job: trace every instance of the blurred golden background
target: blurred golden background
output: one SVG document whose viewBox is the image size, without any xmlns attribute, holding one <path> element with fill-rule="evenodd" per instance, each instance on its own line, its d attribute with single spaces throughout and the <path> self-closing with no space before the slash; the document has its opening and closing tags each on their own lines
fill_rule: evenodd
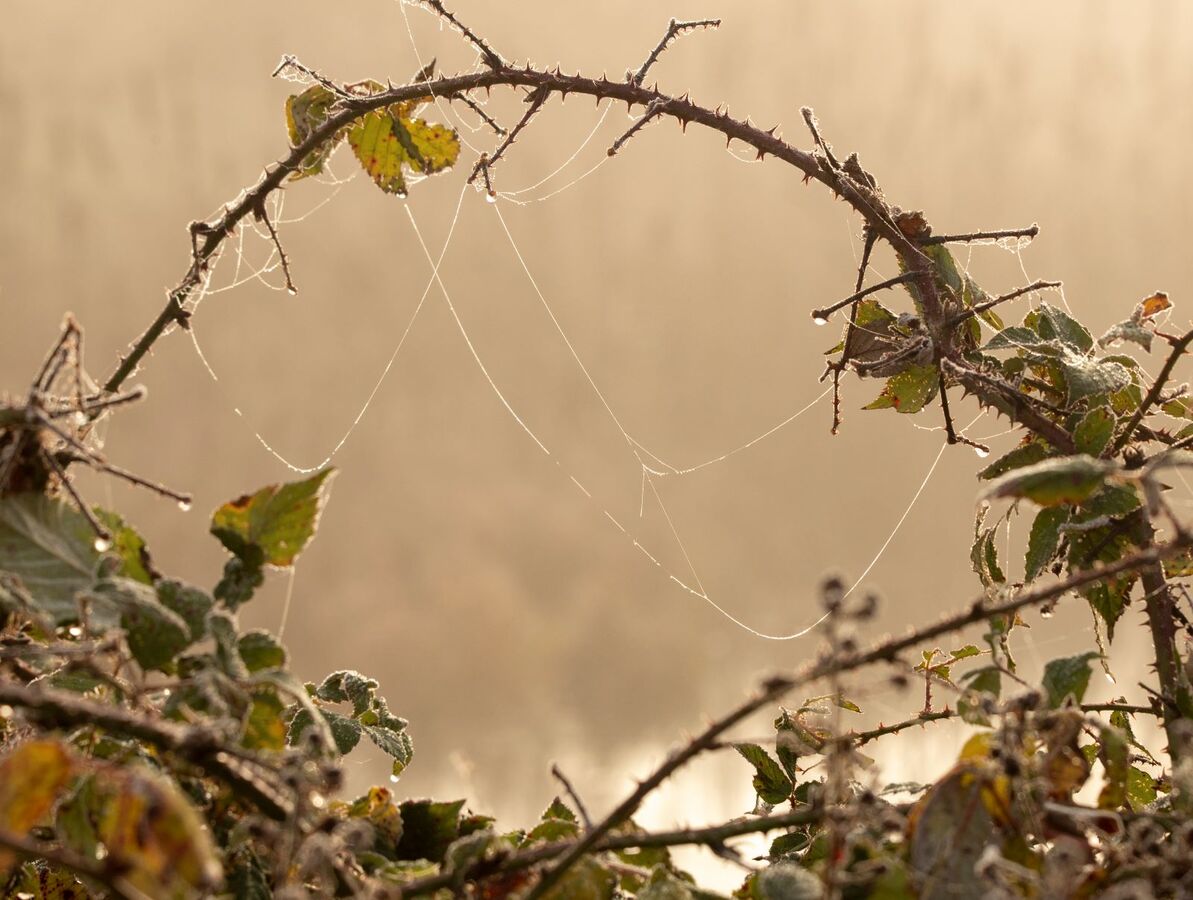
<svg viewBox="0 0 1193 900">
<path fill-rule="evenodd" d="M 810 402 L 838 326 L 815 328 L 807 311 L 852 291 L 859 226 L 843 205 L 775 161 L 746 165 L 714 134 L 657 123 L 585 178 L 631 121 L 618 105 L 563 172 L 495 207 L 468 191 L 440 274 L 494 383 L 551 453 L 547 457 L 504 409 L 473 360 L 438 289 L 432 289 L 391 371 L 333 464 L 341 468 L 318 538 L 298 565 L 285 637 L 303 678 L 351 666 L 379 679 L 394 711 L 411 719 L 417 757 L 398 793 L 461 796 L 512 825 L 534 817 L 556 790 L 548 764 L 557 759 L 595 808 L 602 809 L 682 735 L 737 700 L 760 674 L 808 660 L 820 639 L 766 642 L 742 630 L 668 578 L 692 573 L 622 436 L 559 336 L 503 232 L 499 210 L 547 301 L 626 431 L 677 469 L 691 467 L 748 443 Z M 680 40 L 651 72 L 663 88 L 759 121 L 808 147 L 798 108 L 810 104 L 841 155 L 855 150 L 895 203 L 924 210 L 939 232 L 1040 223 L 1043 234 L 1020 255 L 990 246 L 959 254 L 993 293 L 1042 277 L 1065 279 L 1065 299 L 1095 333 L 1124 317 L 1146 292 L 1170 290 L 1181 321 L 1189 317 L 1193 8 L 1173 0 L 1142 5 L 1070 0 L 1046 4 L 802 2 L 458 2 L 454 9 L 506 57 L 618 78 L 639 65 L 672 18 L 723 17 L 723 28 Z M 0 40 L 0 387 L 21 391 L 68 309 L 86 326 L 89 369 L 100 377 L 157 312 L 188 262 L 187 222 L 215 211 L 287 149 L 282 103 L 295 86 L 268 76 L 285 52 L 340 80 L 408 78 L 420 65 L 398 2 L 52 3 L 10 0 Z M 300 293 L 289 297 L 277 271 L 202 301 L 194 327 L 217 383 L 180 331 L 162 340 L 138 377 L 151 399 L 113 420 L 106 442 L 111 459 L 196 494 L 194 513 L 115 484 L 87 481 L 90 498 L 119 506 L 148 537 L 160 569 L 210 587 L 223 555 L 206 533 L 206 511 L 241 492 L 295 475 L 261 447 L 255 432 L 297 466 L 318 465 L 354 422 L 424 292 L 430 269 L 400 202 L 358 177 L 339 186 L 307 181 L 287 187 L 282 234 Z M 943 442 L 936 410 L 913 419 L 860 410 L 881 385 L 846 380 L 843 433 L 831 438 L 828 400 L 752 447 L 696 472 L 654 480 L 708 595 L 760 632 L 792 632 L 818 618 L 817 585 L 827 572 L 857 578 L 891 534 Z M 950 449 L 866 582 L 884 601 L 866 639 L 959 606 L 979 589 L 967 562 L 978 460 L 968 448 Z M 494 174 L 503 193 L 532 186 L 567 160 L 601 116 L 590 100 L 552 101 Z M 651 801 L 647 821 L 733 816 L 752 805 L 748 766 L 728 757 L 703 763 Z M 454 171 L 416 186 L 406 202 L 434 254 L 443 245 L 473 154 Z M 1019 639 L 1025 668 L 1089 642 L 1090 614 L 1072 600 Z M 928 777 L 948 764 L 950 731 L 896 741 L 879 756 L 893 778 Z M 476 54 L 423 10 L 406 8 L 419 52 L 448 72 L 471 68 Z M 856 685 L 863 723 L 907 717 L 921 699 Z M 1128 692 L 1148 662 L 1129 615 L 1114 649 L 1119 692 Z M 242 614 L 244 624 L 278 629 L 289 579 L 278 575 Z M 385 761 L 362 754 L 350 762 L 353 788 L 385 776 Z M 246 232 L 241 276 L 265 262 L 270 245 Z M 496 90 L 489 110 L 510 125 L 521 112 L 520 98 Z M 608 521 L 606 510 L 629 528 L 662 565 L 656 567 Z M 230 245 L 212 284 L 230 284 L 238 262 Z M 461 128 L 470 145 L 492 148 L 493 135 Z M 341 151 L 332 169 L 346 180 L 357 164 Z M 1005 421 L 976 423 L 975 437 L 1005 431 Z"/>
</svg>

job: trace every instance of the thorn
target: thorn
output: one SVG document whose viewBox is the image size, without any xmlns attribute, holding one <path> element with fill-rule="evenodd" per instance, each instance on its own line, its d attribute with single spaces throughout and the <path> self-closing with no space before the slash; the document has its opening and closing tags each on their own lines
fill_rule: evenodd
<svg viewBox="0 0 1193 900">
<path fill-rule="evenodd" d="M 764 150 L 758 149 L 756 156 L 756 160 L 760 161 L 764 158 L 765 154 Z"/>
<path fill-rule="evenodd" d="M 766 132 L 769 136 L 774 137 L 776 132 L 778 128 L 778 125 L 774 126 Z"/>
</svg>

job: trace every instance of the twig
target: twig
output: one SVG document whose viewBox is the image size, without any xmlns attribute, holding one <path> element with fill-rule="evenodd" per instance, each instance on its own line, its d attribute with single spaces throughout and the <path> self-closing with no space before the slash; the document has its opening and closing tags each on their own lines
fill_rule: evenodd
<svg viewBox="0 0 1193 900">
<path fill-rule="evenodd" d="M 457 17 L 448 10 L 440 0 L 415 0 L 416 3 L 422 3 L 460 32 L 480 53 L 491 70 L 500 71 L 506 66 L 503 60 L 492 48 L 489 44 L 461 22 Z"/>
<path fill-rule="evenodd" d="M 673 18 L 669 23 L 667 30 L 663 37 L 638 70 L 630 79 L 633 84 L 641 86 L 648 71 L 674 39 L 686 32 L 708 28 L 715 29 L 720 27 L 721 19 L 710 19 L 679 22 Z"/>
<path fill-rule="evenodd" d="M 292 296 L 298 293 L 292 279 L 288 259 L 275 226 L 269 217 L 264 204 L 264 197 L 262 202 L 254 211 L 255 219 L 264 223 L 279 255 L 280 262 L 283 272 L 287 289 Z"/>
<path fill-rule="evenodd" d="M 557 764 L 552 764 L 551 773 L 560 783 L 569 797 L 573 802 L 586 830 L 591 830 L 593 826 L 585 805 L 569 780 L 560 769 Z"/>
<path fill-rule="evenodd" d="M 466 93 L 456 97 L 467 106 L 477 115 L 498 135 L 503 137 L 507 135 L 508 131 L 489 115 L 480 104 Z"/>
<path fill-rule="evenodd" d="M 831 434 L 837 435 L 842 420 L 840 408 L 840 379 L 851 354 L 853 340 L 856 334 L 856 320 L 858 307 L 856 303 L 851 308 L 841 358 L 837 363 L 828 363 L 833 375 L 833 419 Z M 864 242 L 855 285 L 855 293 L 862 290 L 873 249 L 877 241 L 877 233 L 867 224 L 864 229 Z"/>
<path fill-rule="evenodd" d="M 954 327 L 974 316 L 1005 302 L 1012 300 L 1025 294 L 1043 289 L 1061 287 L 1064 283 L 1057 281 L 1046 281 L 1040 280 L 1024 286 L 985 302 L 964 310 L 949 320 L 950 327 Z"/>
<path fill-rule="evenodd" d="M 684 829 L 662 832 L 646 832 L 606 835 L 589 848 L 593 852 L 692 845 L 714 846 L 734 837 L 767 832 L 819 822 L 825 814 L 820 807 L 804 807 L 798 810 L 771 816 L 743 819 L 708 828 Z M 533 847 L 508 856 L 486 875 L 499 875 L 522 870 L 567 853 L 579 841 L 564 841 Z M 459 876 L 459 872 L 450 872 L 412 880 L 401 885 L 402 897 L 407 898 L 427 894 L 451 885 Z"/>
<path fill-rule="evenodd" d="M 811 134 L 816 145 L 821 149 L 832 169 L 836 171 L 841 170 L 841 165 L 834 155 L 831 147 L 820 134 L 818 121 L 811 107 L 802 107 L 801 114 Z"/>
<path fill-rule="evenodd" d="M 0 703 L 27 710 L 40 721 L 52 727 L 94 726 L 116 734 L 134 738 L 173 753 L 222 780 L 272 818 L 285 821 L 293 814 L 292 804 L 259 775 L 249 776 L 236 761 L 244 755 L 242 751 L 224 744 L 212 729 L 155 720 L 124 709 L 87 700 L 76 695 L 50 689 L 0 682 Z"/>
<path fill-rule="evenodd" d="M 947 243 L 959 243 L 1001 239 L 1011 237 L 1022 237 L 1033 238 L 1038 236 L 1040 230 L 1038 224 L 1034 223 L 1030 226 L 1025 228 L 1001 230 L 981 231 L 959 234 L 939 235 L 931 236 L 921 241 L 921 245 L 933 245 Z"/>
<path fill-rule="evenodd" d="M 828 676 L 858 669 L 880 662 L 892 662 L 902 652 L 945 635 L 955 633 L 975 623 L 1014 613 L 1022 609 L 1057 599 L 1070 592 L 1124 573 L 1142 571 L 1146 566 L 1174 557 L 1193 546 L 1193 538 L 1180 536 L 1165 544 L 1156 544 L 1109 563 L 1097 563 L 1062 580 L 1025 591 L 1000 603 L 989 603 L 985 596 L 978 597 L 965 609 L 941 619 L 936 623 L 913 630 L 901 637 L 885 639 L 858 653 L 826 658 L 805 667 L 792 678 L 791 688 L 799 687 Z"/>
<path fill-rule="evenodd" d="M 1183 335 L 1170 341 L 1172 349 L 1162 368 L 1156 377 L 1151 388 L 1141 404 L 1117 438 L 1102 455 L 1109 459 L 1123 449 L 1129 441 L 1134 431 L 1153 405 L 1158 401 L 1169 378 L 1176 364 L 1184 354 L 1186 349 L 1193 340 L 1193 329 Z"/>
<path fill-rule="evenodd" d="M 609 157 L 615 156 L 621 147 L 627 142 L 652 119 L 660 115 L 662 106 L 653 102 L 644 112 L 642 116 L 633 123 L 629 129 L 614 141 L 607 151 Z"/>
<path fill-rule="evenodd" d="M 988 446 L 972 440 L 962 435 L 957 434 L 950 411 L 943 367 L 938 361 L 937 370 L 941 403 L 946 431 L 946 441 L 949 445 L 962 444 L 969 446 L 983 454 L 989 454 L 990 450 Z"/>
<path fill-rule="evenodd" d="M 827 307 L 813 309 L 811 313 L 812 318 L 819 323 L 826 321 L 835 312 L 842 308 L 858 301 L 871 294 L 888 289 L 897 285 L 915 280 L 919 277 L 918 273 L 907 272 L 860 290 L 842 300 Z"/>
<path fill-rule="evenodd" d="M 672 755 L 649 776 L 638 784 L 637 788 L 599 823 L 568 848 L 556 864 L 544 871 L 538 883 L 526 896 L 525 900 L 539 900 L 583 854 L 593 849 L 603 837 L 632 816 L 643 800 L 672 774 L 700 753 L 710 748 L 720 735 L 751 714 L 773 702 L 792 688 L 795 682 L 786 677 L 774 677 L 763 684 L 761 689 L 729 713 L 715 721 L 678 751 Z"/>
<path fill-rule="evenodd" d="M 489 171 L 515 141 L 524 128 L 528 125 L 545 103 L 550 92 L 543 88 L 534 90 L 527 101 L 528 107 L 519 121 L 508 133 L 504 139 L 491 156 L 482 155 L 466 182 L 471 185 L 483 169 L 487 183 L 489 178 Z M 488 191 L 492 193 L 491 184 Z"/>
</svg>

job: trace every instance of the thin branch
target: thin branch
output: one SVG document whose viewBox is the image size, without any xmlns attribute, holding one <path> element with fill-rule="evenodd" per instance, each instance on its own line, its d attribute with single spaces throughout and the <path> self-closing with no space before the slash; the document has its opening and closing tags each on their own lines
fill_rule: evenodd
<svg viewBox="0 0 1193 900">
<path fill-rule="evenodd" d="M 849 321 L 843 343 L 842 355 L 839 362 L 828 364 L 833 374 L 833 419 L 831 434 L 837 435 L 842 419 L 840 408 L 840 378 L 851 353 L 852 343 L 856 333 L 856 320 L 858 307 L 856 303 L 850 308 Z M 864 242 L 855 285 L 855 293 L 862 290 L 874 246 L 877 241 L 877 233 L 867 225 L 864 229 Z M 850 158 L 856 161 L 856 156 Z"/>
<path fill-rule="evenodd" d="M 243 752 L 223 743 L 212 729 L 155 720 L 131 711 L 92 701 L 65 692 L 0 681 L 0 703 L 24 709 L 41 722 L 51 727 L 71 728 L 81 726 L 94 726 L 118 735 L 134 738 L 175 754 L 226 783 L 272 818 L 285 822 L 293 813 L 292 804 L 258 774 L 244 772 Z"/>
<path fill-rule="evenodd" d="M 534 91 L 527 100 L 528 107 L 519 121 L 508 133 L 504 139 L 491 156 L 483 155 L 477 163 L 467 181 L 471 185 L 483 169 L 487 183 L 489 178 L 489 171 L 513 143 L 543 106 L 551 93 L 542 87 Z M 488 192 L 492 192 L 490 184 Z"/>
<path fill-rule="evenodd" d="M 937 235 L 929 237 L 919 242 L 923 245 L 934 245 L 948 243 L 960 243 L 1000 239 L 1014 237 L 1021 237 L 1034 238 L 1039 235 L 1040 227 L 1034 222 L 1031 226 L 1025 228 L 1001 230 L 981 231 L 959 234 Z"/>
<path fill-rule="evenodd" d="M 277 231 L 265 208 L 263 199 L 262 204 L 253 211 L 255 219 L 264 223 L 278 253 L 288 292 L 292 295 L 297 294 L 297 289 L 292 280 L 289 261 L 281 242 Z"/>
<path fill-rule="evenodd" d="M 690 845 L 717 846 L 732 838 L 744 835 L 762 833 L 819 822 L 825 815 L 820 807 L 804 807 L 788 813 L 754 818 L 745 818 L 708 828 L 684 829 L 662 832 L 634 832 L 604 836 L 589 849 L 594 852 Z M 533 847 L 510 855 L 482 876 L 475 866 L 464 874 L 465 880 L 500 875 L 523 870 L 566 853 L 579 841 L 564 841 Z M 460 876 L 460 872 L 449 872 L 412 880 L 400 886 L 402 896 L 407 898 L 427 894 L 452 885 Z"/>
<path fill-rule="evenodd" d="M 569 797 L 573 802 L 586 830 L 592 830 L 593 824 L 584 803 L 570 781 L 557 765 L 553 764 L 551 768 L 551 773 L 560 783 Z"/>
<path fill-rule="evenodd" d="M 969 446 L 984 455 L 988 455 L 991 449 L 987 446 L 956 433 L 950 410 L 943 366 L 939 362 L 937 368 L 941 403 L 946 431 L 946 441 L 949 445 L 962 444 Z"/>
<path fill-rule="evenodd" d="M 918 273 L 907 272 L 860 290 L 842 300 L 827 307 L 813 309 L 811 313 L 812 318 L 819 323 L 826 321 L 833 313 L 874 293 L 888 289 L 897 285 L 915 280 L 919 277 Z"/>
<path fill-rule="evenodd" d="M 1110 459 L 1126 446 L 1135 430 L 1151 408 L 1158 401 L 1169 378 L 1176 364 L 1185 353 L 1186 349 L 1193 340 L 1193 329 L 1179 337 L 1170 339 L 1172 349 L 1161 370 L 1156 377 L 1150 390 L 1126 426 L 1103 456 Z"/>
<path fill-rule="evenodd" d="M 985 596 L 978 597 L 965 609 L 896 638 L 889 638 L 855 654 L 827 657 L 805 667 L 793 677 L 791 688 L 799 687 L 829 676 L 855 670 L 881 662 L 892 662 L 903 652 L 943 636 L 960 631 L 971 625 L 997 617 L 1009 615 L 1027 607 L 1036 606 L 1058 599 L 1068 593 L 1121 574 L 1142 571 L 1149 565 L 1177 556 L 1193 546 L 1193 537 L 1179 536 L 1169 542 L 1150 546 L 1110 563 L 1098 563 L 1051 584 L 1038 586 L 998 603 L 990 603 Z"/>
<path fill-rule="evenodd" d="M 663 37 L 638 70 L 630 79 L 633 84 L 641 86 L 648 71 L 659 58 L 673 40 L 687 32 L 702 29 L 718 29 L 722 21 L 718 19 L 692 20 L 680 22 L 672 18 Z"/>
<path fill-rule="evenodd" d="M 954 327 L 968 319 L 1000 304 L 1017 298 L 1025 294 L 1043 289 L 1063 287 L 1063 282 L 1038 280 L 1028 285 L 1024 286 L 985 302 L 964 310 L 949 320 L 950 327 Z"/>
<path fill-rule="evenodd" d="M 465 25 L 438 0 L 415 0 L 415 2 L 423 4 L 461 33 L 480 53 L 489 68 L 494 71 L 499 71 L 505 68 L 505 64 L 502 59 L 490 45 Z"/>
<path fill-rule="evenodd" d="M 507 135 L 508 131 L 489 115 L 477 101 L 467 94 L 461 94 L 455 97 L 467 106 L 477 115 L 498 135 L 503 137 Z"/>
<path fill-rule="evenodd" d="M 841 170 L 841 165 L 834 155 L 831 147 L 819 132 L 819 123 L 811 107 L 802 107 L 801 114 L 811 134 L 816 145 L 821 149 L 832 169 L 837 171 Z"/>
<path fill-rule="evenodd" d="M 662 106 L 653 102 L 645 111 L 641 117 L 634 122 L 629 129 L 614 141 L 607 151 L 609 157 L 615 156 L 622 146 L 627 142 L 652 119 L 660 115 Z"/>
<path fill-rule="evenodd" d="M 84 499 L 78 494 L 65 470 L 52 453 L 43 451 L 38 454 L 56 474 L 63 488 L 67 491 L 73 502 L 96 536 L 96 550 L 106 549 L 100 544 L 110 544 L 111 535 L 107 528 L 98 520 Z"/>
<path fill-rule="evenodd" d="M 557 863 L 543 872 L 540 880 L 527 895 L 525 900 L 539 900 L 583 854 L 592 850 L 608 833 L 631 817 L 645 798 L 675 772 L 696 756 L 712 747 L 720 735 L 750 715 L 773 702 L 792 688 L 795 684 L 790 678 L 774 677 L 764 683 L 761 689 L 730 712 L 715 721 L 678 751 L 669 756 L 652 774 L 638 784 L 635 790 L 601 821 L 567 849 Z"/>
</svg>

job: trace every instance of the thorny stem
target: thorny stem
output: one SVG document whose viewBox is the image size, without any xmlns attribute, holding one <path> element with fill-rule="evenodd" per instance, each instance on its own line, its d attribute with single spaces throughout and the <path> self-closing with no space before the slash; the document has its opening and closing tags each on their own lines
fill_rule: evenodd
<svg viewBox="0 0 1193 900">
<path fill-rule="evenodd" d="M 936 235 L 928 237 L 921 242 L 925 245 L 934 245 L 948 243 L 960 243 L 993 240 L 1014 237 L 1021 237 L 1033 238 L 1039 235 L 1040 227 L 1034 223 L 1030 226 L 1025 228 L 1001 230 L 985 230 L 959 234 Z"/>
<path fill-rule="evenodd" d="M 1025 294 L 1044 289 L 1061 287 L 1063 283 L 1058 281 L 1049 281 L 1039 280 L 1027 285 L 1016 289 L 985 302 L 969 308 L 954 316 L 950 321 L 950 325 L 954 326 L 958 325 L 972 317 L 1003 303 L 1017 298 Z"/>
<path fill-rule="evenodd" d="M 669 756 L 652 774 L 638 784 L 634 791 L 603 819 L 567 849 L 557 863 L 544 871 L 540 880 L 526 896 L 525 900 L 539 900 L 583 854 L 594 849 L 609 832 L 629 819 L 641 804 L 644 799 L 676 771 L 696 756 L 712 747 L 719 736 L 750 715 L 770 704 L 789 691 L 796 684 L 790 678 L 776 677 L 764 683 L 761 689 L 730 712 L 715 721 L 678 751 Z"/>
<path fill-rule="evenodd" d="M 672 18 L 663 37 L 631 79 L 633 84 L 641 86 L 648 71 L 660 57 L 674 39 L 686 32 L 707 28 L 714 29 L 719 28 L 722 20 L 716 19 L 694 20 L 681 22 Z"/>
<path fill-rule="evenodd" d="M 1163 700 L 1162 709 L 1169 754 L 1175 766 L 1187 753 L 1186 740 L 1178 733 L 1177 724 L 1188 702 L 1187 689 L 1182 684 L 1180 669 L 1181 661 L 1177 647 L 1174 611 L 1175 605 L 1160 561 L 1156 560 L 1144 566 L 1140 573 L 1145 595 L 1145 608 L 1155 655 L 1155 668 Z M 1144 517 L 1139 517 L 1135 537 L 1138 545 L 1145 548 L 1154 546 L 1154 528 Z"/>
<path fill-rule="evenodd" d="M 1183 335 L 1170 341 L 1172 349 L 1161 370 L 1156 377 L 1151 388 L 1141 404 L 1115 441 L 1111 445 L 1109 450 L 1103 454 L 1108 458 L 1114 456 L 1126 446 L 1135 430 L 1152 406 L 1159 401 L 1165 385 L 1170 377 L 1175 366 L 1193 340 L 1193 329 Z"/>
<path fill-rule="evenodd" d="M 708 828 L 684 829 L 663 832 L 605 835 L 588 849 L 593 852 L 692 845 L 716 847 L 733 837 L 761 833 L 815 823 L 823 819 L 823 808 L 810 806 L 787 813 L 755 818 L 744 818 Z M 498 875 L 527 869 L 537 864 L 563 855 L 572 849 L 579 841 L 564 841 L 530 848 L 506 857 L 485 875 Z M 407 882 L 401 887 L 403 897 L 412 897 L 426 894 L 450 885 L 459 873 L 443 873 Z"/>
<path fill-rule="evenodd" d="M 918 276 L 913 273 L 903 273 L 863 289 L 859 289 L 853 294 L 829 306 L 811 310 L 811 317 L 816 320 L 826 320 L 835 312 L 866 297 L 871 294 L 905 283 L 916 280 Z"/>
<path fill-rule="evenodd" d="M 504 68 L 407 84 L 373 95 L 348 100 L 318 128 L 271 167 L 214 221 L 192 224 L 193 250 L 190 266 L 178 284 L 170 292 L 164 307 L 103 385 L 108 393 L 117 390 L 138 366 L 157 340 L 174 324 L 185 325 L 190 314 L 185 305 L 202 280 L 208 266 L 225 241 L 249 215 L 299 167 L 304 157 L 355 119 L 378 108 L 425 96 L 430 92 L 452 101 L 467 92 L 499 86 L 527 87 L 561 95 L 582 94 L 601 100 L 615 100 L 647 108 L 656 103 L 659 115 L 677 120 L 681 125 L 698 124 L 753 147 L 762 156 L 771 155 L 795 167 L 808 179 L 824 183 L 863 215 L 872 231 L 890 243 L 910 270 L 917 271 L 926 309 L 940 309 L 930 261 L 893 223 L 881 199 L 870 184 L 860 183 L 841 173 L 823 171 L 817 157 L 778 138 L 776 134 L 730 116 L 727 112 L 703 107 L 684 97 L 676 97 L 629 82 L 616 82 L 545 70 Z"/>
</svg>

